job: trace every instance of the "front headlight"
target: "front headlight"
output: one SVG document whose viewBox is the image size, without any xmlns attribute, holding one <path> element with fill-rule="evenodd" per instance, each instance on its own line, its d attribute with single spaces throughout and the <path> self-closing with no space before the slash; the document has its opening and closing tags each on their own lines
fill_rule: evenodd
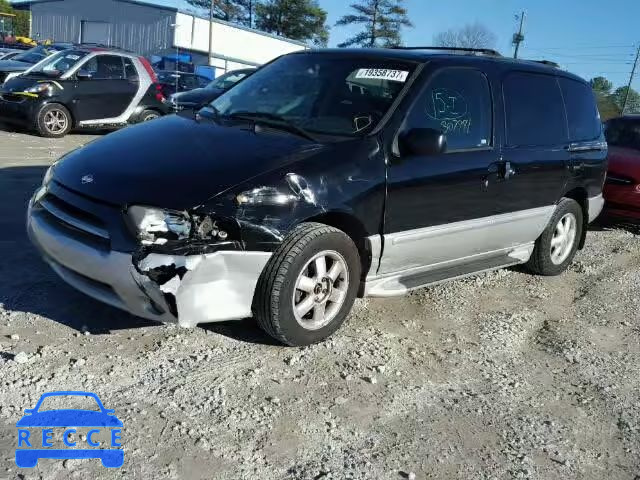
<svg viewBox="0 0 640 480">
<path fill-rule="evenodd" d="M 53 178 L 53 172 L 55 165 L 58 163 L 56 162 L 47 169 L 43 178 L 42 184 L 40 188 L 36 192 L 34 196 L 34 201 L 37 202 L 43 198 L 47 192 L 48 186 Z"/>
<path fill-rule="evenodd" d="M 39 83 L 25 90 L 25 92 L 30 93 L 42 93 L 47 91 L 51 88 L 51 84 L 44 82 L 46 83 Z"/>
<path fill-rule="evenodd" d="M 134 228 L 136 236 L 143 245 L 162 245 L 171 240 L 179 240 L 186 239 L 190 236 L 192 228 L 192 221 L 189 215 L 185 212 L 162 209 L 140 206 L 133 206 L 128 209 L 127 213 L 130 224 Z"/>
</svg>

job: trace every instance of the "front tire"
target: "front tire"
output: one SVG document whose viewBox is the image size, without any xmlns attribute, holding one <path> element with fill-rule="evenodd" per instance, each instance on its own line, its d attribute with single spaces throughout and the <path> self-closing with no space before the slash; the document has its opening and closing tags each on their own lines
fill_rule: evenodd
<svg viewBox="0 0 640 480">
<path fill-rule="evenodd" d="M 274 253 L 263 271 L 257 284 L 253 308 L 254 315 L 262 329 L 279 341 L 290 346 L 304 346 L 319 342 L 329 337 L 342 325 L 351 309 L 359 287 L 361 270 L 358 250 L 350 237 L 338 229 L 318 223 L 304 223 L 295 228 Z"/>
<path fill-rule="evenodd" d="M 527 266 L 533 273 L 546 276 L 555 276 L 564 272 L 573 260 L 578 248 L 584 226 L 584 218 L 581 206 L 574 199 L 563 198 L 558 204 L 548 226 L 536 242 L 534 250 Z"/>
<path fill-rule="evenodd" d="M 60 104 L 53 103 L 44 105 L 37 114 L 36 118 L 35 127 L 37 131 L 41 136 L 49 138 L 57 138 L 65 136 L 72 129 L 72 118 L 70 113 L 67 108 Z"/>
</svg>

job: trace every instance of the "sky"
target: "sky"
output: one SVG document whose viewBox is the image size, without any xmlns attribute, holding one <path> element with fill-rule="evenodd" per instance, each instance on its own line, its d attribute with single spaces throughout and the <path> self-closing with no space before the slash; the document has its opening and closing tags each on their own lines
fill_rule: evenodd
<svg viewBox="0 0 640 480">
<path fill-rule="evenodd" d="M 531 59 L 546 59 L 556 61 L 564 68 L 587 79 L 597 76 L 604 76 L 610 79 L 616 87 L 627 84 L 635 55 L 635 50 L 640 43 L 640 0 L 507 0 L 404 0 L 415 28 L 405 29 L 403 37 L 405 45 L 432 45 L 434 34 L 477 21 L 483 24 L 497 36 L 496 49 L 504 55 L 513 55 L 512 36 L 518 26 L 515 16 L 524 10 L 526 14 L 525 37 L 519 57 Z M 328 12 L 328 22 L 331 27 L 330 46 L 335 46 L 356 30 L 345 27 L 333 27 L 339 17 L 349 12 L 350 0 L 319 0 L 320 5 Z M 633 87 L 640 90 L 640 66 Z"/>
</svg>

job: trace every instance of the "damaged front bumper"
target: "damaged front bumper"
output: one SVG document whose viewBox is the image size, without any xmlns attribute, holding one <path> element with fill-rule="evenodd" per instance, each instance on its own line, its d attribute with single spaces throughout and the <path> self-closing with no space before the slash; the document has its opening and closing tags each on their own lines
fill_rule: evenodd
<svg viewBox="0 0 640 480">
<path fill-rule="evenodd" d="M 259 277 L 271 254 L 266 252 L 224 251 L 207 254 L 188 256 L 176 256 L 151 253 L 138 259 L 128 253 L 101 250 L 72 236 L 46 213 L 35 209 L 30 204 L 27 219 L 27 230 L 32 241 L 55 272 L 70 285 L 92 297 L 140 317 L 163 322 L 174 322 L 186 327 L 193 327 L 201 323 L 241 319 L 250 317 L 254 292 Z"/>
</svg>

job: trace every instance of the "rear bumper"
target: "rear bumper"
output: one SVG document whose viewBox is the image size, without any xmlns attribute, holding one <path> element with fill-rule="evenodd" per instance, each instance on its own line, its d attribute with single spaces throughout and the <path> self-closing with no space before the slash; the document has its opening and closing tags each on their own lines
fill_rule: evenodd
<svg viewBox="0 0 640 480">
<path fill-rule="evenodd" d="M 101 250 L 70 236 L 44 213 L 34 208 L 30 202 L 27 220 L 27 228 L 30 239 L 54 271 L 66 282 L 78 290 L 100 301 L 129 312 L 134 315 L 156 321 L 177 323 L 188 328 L 203 323 L 250 318 L 255 287 L 259 277 L 271 254 L 266 252 L 223 251 L 210 254 L 187 256 L 177 256 L 150 254 L 139 260 L 129 253 Z M 153 273 L 161 271 L 164 279 L 160 282 L 154 281 L 159 277 Z"/>
<path fill-rule="evenodd" d="M 590 197 L 588 200 L 588 219 L 589 223 L 593 222 L 600 214 L 602 212 L 603 208 L 605 202 L 602 194 L 594 197 Z"/>
<path fill-rule="evenodd" d="M 640 218 L 640 192 L 635 190 L 635 185 L 606 185 L 604 192 L 606 202 L 604 210 L 606 214 L 613 216 L 627 217 L 636 219 Z"/>
</svg>

